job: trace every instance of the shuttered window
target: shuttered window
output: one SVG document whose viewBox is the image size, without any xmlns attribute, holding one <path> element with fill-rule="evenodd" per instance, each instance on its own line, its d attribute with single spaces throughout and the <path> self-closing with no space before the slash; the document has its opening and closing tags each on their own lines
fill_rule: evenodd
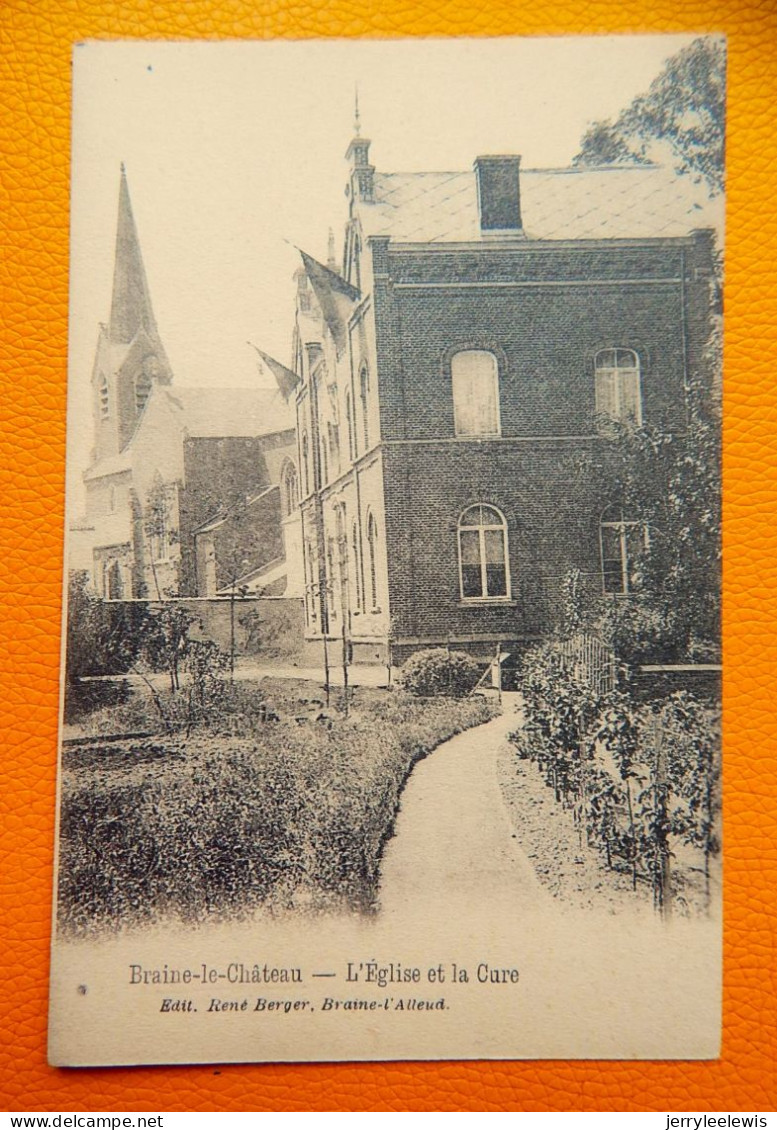
<svg viewBox="0 0 777 1130">
<path fill-rule="evenodd" d="M 499 379 L 497 359 L 491 352 L 476 350 L 464 350 L 454 354 L 451 360 L 451 374 L 454 408 L 455 432 L 457 436 L 487 436 L 500 434 L 499 399 Z"/>
</svg>

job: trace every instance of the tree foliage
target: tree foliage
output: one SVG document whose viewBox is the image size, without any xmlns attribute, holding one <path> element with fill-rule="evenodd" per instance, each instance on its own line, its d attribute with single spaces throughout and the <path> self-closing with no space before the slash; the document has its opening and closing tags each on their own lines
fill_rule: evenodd
<svg viewBox="0 0 777 1130">
<path fill-rule="evenodd" d="M 139 652 L 142 627 L 147 615 L 145 607 L 139 605 L 105 602 L 89 588 L 89 574 L 84 571 L 72 573 L 69 580 L 67 614 L 67 653 L 66 676 L 68 683 L 74 684 L 83 677 L 125 674 L 130 670 Z"/>
<path fill-rule="evenodd" d="M 704 181 L 713 193 L 722 192 L 724 175 L 725 105 L 725 43 L 720 37 L 706 36 L 698 39 L 672 57 L 644 95 L 639 96 L 614 120 L 595 121 L 582 138 L 580 151 L 573 160 L 574 165 L 594 165 L 618 163 L 663 163 L 669 156 L 679 172 L 691 174 L 696 180 Z"/>
</svg>

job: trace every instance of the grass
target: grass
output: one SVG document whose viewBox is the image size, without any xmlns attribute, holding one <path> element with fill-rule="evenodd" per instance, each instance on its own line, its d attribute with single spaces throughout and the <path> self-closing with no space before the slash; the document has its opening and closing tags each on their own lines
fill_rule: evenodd
<svg viewBox="0 0 777 1130">
<path fill-rule="evenodd" d="M 266 680 L 225 689 L 217 710 L 187 738 L 180 735 L 78 743 L 67 747 L 64 757 L 60 850 L 59 911 L 61 927 L 72 934 L 121 927 L 170 916 L 189 921 L 248 915 L 260 906 L 275 911 L 297 910 L 369 912 L 375 905 L 382 847 L 391 831 L 403 785 L 415 762 L 451 736 L 493 716 L 494 706 L 480 698 L 418 700 L 401 692 L 357 688 L 348 719 L 334 709 L 326 711 L 316 684 Z M 114 709 L 114 734 L 126 718 L 127 728 L 137 731 L 143 711 L 137 701 Z"/>
</svg>

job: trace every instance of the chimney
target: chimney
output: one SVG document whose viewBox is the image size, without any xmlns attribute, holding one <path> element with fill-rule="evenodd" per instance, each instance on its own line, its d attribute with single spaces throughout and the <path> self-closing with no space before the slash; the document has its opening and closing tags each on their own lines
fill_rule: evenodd
<svg viewBox="0 0 777 1130">
<path fill-rule="evenodd" d="M 477 187 L 480 227 L 482 232 L 522 232 L 519 174 L 521 156 L 501 155 L 497 156 L 478 156 L 474 163 Z"/>
</svg>

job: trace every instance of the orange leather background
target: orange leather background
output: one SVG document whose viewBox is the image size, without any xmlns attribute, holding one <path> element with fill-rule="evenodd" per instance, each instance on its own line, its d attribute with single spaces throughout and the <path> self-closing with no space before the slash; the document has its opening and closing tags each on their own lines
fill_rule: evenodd
<svg viewBox="0 0 777 1130">
<path fill-rule="evenodd" d="M 309 0 L 2 0 L 0 63 L 4 81 L 0 125 L 3 244 L 0 271 L 4 324 L 0 341 L 0 500 L 0 579 L 3 751 L 0 761 L 0 803 L 3 807 L 0 1108 L 13 1111 L 274 1110 L 619 1110 L 774 1111 L 777 1094 L 777 1044 L 774 935 L 777 880 L 777 774 L 774 691 L 777 575 L 777 347 L 777 140 L 777 7 L 772 0 L 504 0 Z M 727 256 L 725 508 L 726 528 L 726 885 L 724 1046 L 720 1062 L 692 1064 L 561 1062 L 266 1066 L 61 1070 L 45 1065 L 45 1044 L 57 717 L 63 511 L 68 253 L 69 95 L 71 43 L 82 38 L 143 37 L 169 38 L 552 34 L 718 30 L 729 35 L 729 218 Z"/>
</svg>

